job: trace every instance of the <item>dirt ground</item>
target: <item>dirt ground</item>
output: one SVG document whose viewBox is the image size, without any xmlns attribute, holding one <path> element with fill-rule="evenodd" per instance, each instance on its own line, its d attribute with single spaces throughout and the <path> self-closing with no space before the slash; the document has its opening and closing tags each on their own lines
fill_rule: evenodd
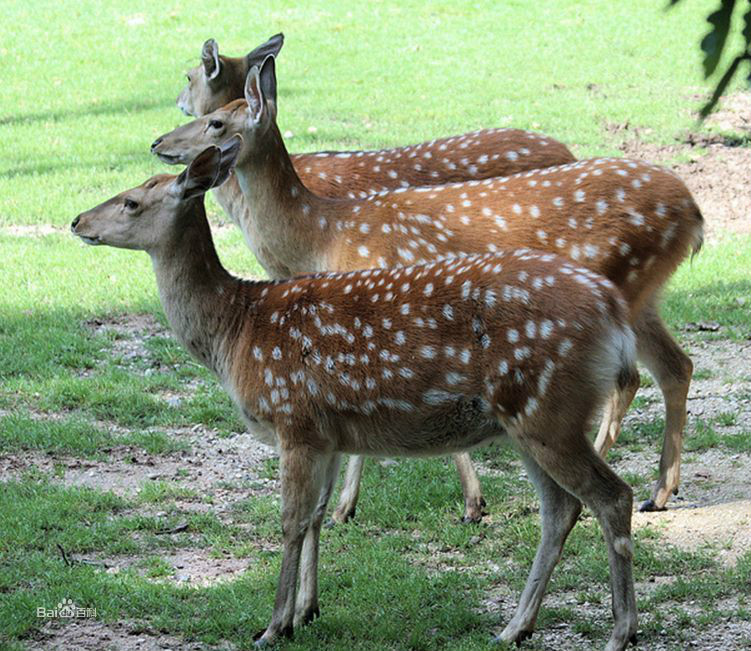
<svg viewBox="0 0 751 651">
<path fill-rule="evenodd" d="M 33 452 L 0 456 L 0 477 L 17 476 L 32 468 L 52 472 L 54 464 L 62 465 L 64 484 L 108 489 L 122 495 L 134 495 L 146 480 L 171 480 L 214 499 L 210 507 L 202 499 L 177 500 L 181 509 L 210 509 L 221 519 L 231 518 L 230 504 L 250 494 L 265 495 L 278 493 L 278 481 L 265 476 L 264 463 L 274 452 L 245 433 L 225 439 L 210 429 L 198 426 L 171 432 L 189 445 L 189 451 L 155 456 L 124 446 L 114 448 L 107 462 Z M 665 542 L 686 549 L 710 546 L 724 563 L 733 564 L 740 553 L 751 548 L 751 459 L 747 453 L 735 453 L 722 447 L 684 454 L 681 493 L 670 501 L 667 513 L 634 514 L 634 528 L 648 526 L 657 531 Z M 720 239 L 725 233 L 751 233 L 751 148 L 738 146 L 743 139 L 733 136 L 700 137 L 690 134 L 674 145 L 658 146 L 642 142 L 639 128 L 618 124 L 607 129 L 625 155 L 668 165 L 686 181 L 705 215 L 708 241 Z M 751 342 L 707 341 L 698 333 L 683 333 L 682 340 L 701 376 L 692 383 L 689 399 L 689 425 L 730 411 L 736 415 L 735 424 L 721 430 L 725 435 L 751 428 Z M 28 649 L 155 651 L 162 649 L 199 650 L 204 646 L 153 632 L 134 623 L 106 624 L 96 620 L 72 620 L 63 628 L 58 621 L 47 624 L 29 644 Z M 232 558 L 213 558 L 203 549 L 185 549 L 164 558 L 175 572 L 158 580 L 198 586 L 229 580 L 244 570 L 245 562 Z M 136 315 L 108 321 L 91 321 L 92 331 L 111 330 L 118 334 L 111 351 L 126 360 L 149 354 L 143 343 L 146 337 L 166 334 L 160 324 L 150 316 Z M 733 621 L 699 631 L 688 647 L 713 651 L 740 648 L 741 640 L 751 638 L 751 622 Z M 740 93 L 726 100 L 709 122 L 724 131 L 751 135 L 751 93 Z M 653 445 L 647 452 L 623 452 L 614 467 L 620 472 L 649 474 L 659 461 Z M 539 630 L 545 649 L 585 649 L 587 639 L 564 627 Z M 641 389 L 647 405 L 628 412 L 625 427 L 663 417 L 662 402 L 657 388 Z M 483 602 L 489 612 L 498 611 L 506 620 L 512 613 L 517 596 L 500 591 Z M 115 573 L 136 564 L 140 558 L 89 558 L 101 564 L 105 571 Z M 595 617 L 609 618 L 609 604 L 584 604 Z M 2 230 L 20 235 L 50 229 L 18 228 Z M 556 601 L 576 603 L 575 595 L 555 595 Z M 638 586 L 638 595 L 647 595 L 654 585 Z M 212 649 L 233 649 L 228 643 Z M 171 395 L 164 400 L 181 399 Z"/>
<path fill-rule="evenodd" d="M 627 124 L 607 125 L 607 131 L 625 156 L 649 161 L 670 167 L 683 179 L 694 196 L 705 218 L 706 240 L 711 243 L 727 233 L 751 234 L 751 148 L 748 143 L 751 138 L 751 92 L 739 92 L 723 99 L 718 110 L 707 119 L 707 125 L 718 131 L 716 135 L 707 135 L 690 132 L 682 135 L 673 145 L 657 145 L 642 141 L 646 130 Z M 690 97 L 691 103 L 695 105 L 699 98 Z"/>
</svg>

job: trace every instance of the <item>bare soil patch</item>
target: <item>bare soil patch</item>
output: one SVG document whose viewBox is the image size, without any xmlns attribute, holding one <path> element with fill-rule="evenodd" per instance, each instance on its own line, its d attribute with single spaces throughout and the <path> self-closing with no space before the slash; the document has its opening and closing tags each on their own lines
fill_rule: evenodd
<svg viewBox="0 0 751 651">
<path fill-rule="evenodd" d="M 723 99 L 719 110 L 707 119 L 707 125 L 738 135 L 714 134 L 710 135 L 689 133 L 674 144 L 658 145 L 642 141 L 648 131 L 631 125 L 608 125 L 607 130 L 619 143 L 618 148 L 628 157 L 642 159 L 665 165 L 676 172 L 684 181 L 694 196 L 705 218 L 707 241 L 716 241 L 726 232 L 746 234 L 751 233 L 751 148 L 748 143 L 751 136 L 751 92 L 738 92 Z"/>
<path fill-rule="evenodd" d="M 160 555 L 160 559 L 170 567 L 172 573 L 152 579 L 154 581 L 192 587 L 207 587 L 223 582 L 235 579 L 247 569 L 249 562 L 247 558 L 237 558 L 227 554 L 220 557 L 211 556 L 208 549 L 194 549 L 190 548 L 178 550 L 166 555 Z M 117 574 L 126 569 L 141 566 L 140 574 L 146 576 L 146 571 L 140 563 L 144 557 L 128 557 L 86 559 L 100 566 L 109 574 Z"/>
<path fill-rule="evenodd" d="M 197 642 L 188 642 L 184 639 L 158 633 L 135 622 L 104 622 L 94 618 L 82 619 L 75 618 L 67 620 L 60 619 L 52 620 L 34 634 L 34 639 L 28 642 L 26 648 L 30 651 L 161 651 L 169 650 L 180 651 L 232 651 L 237 647 L 228 641 L 216 646 L 210 646 Z"/>
<path fill-rule="evenodd" d="M 160 455 L 152 455 L 129 446 L 117 446 L 109 450 L 107 460 L 83 459 L 74 456 L 54 454 L 31 450 L 0 455 L 0 474 L 6 477 L 17 476 L 32 470 L 49 473 L 55 470 L 61 483 L 68 486 L 81 486 L 110 491 L 121 496 L 134 496 L 147 481 L 169 481 L 179 488 L 190 489 L 198 494 L 198 501 L 210 495 L 214 501 L 212 508 L 238 498 L 238 493 L 269 494 L 277 489 L 277 481 L 263 477 L 262 461 L 274 457 L 274 451 L 246 433 L 223 438 L 214 430 L 200 426 L 171 430 L 171 434 L 189 444 L 190 450 Z"/>
<path fill-rule="evenodd" d="M 44 236 L 52 234 L 60 234 L 67 233 L 68 229 L 47 224 L 29 225 L 9 225 L 0 226 L 0 235 L 6 235 L 18 237 L 35 237 Z"/>
<path fill-rule="evenodd" d="M 657 530 L 665 541 L 685 549 L 697 549 L 709 545 L 716 549 L 723 562 L 733 565 L 739 554 L 751 549 L 751 455 L 720 446 L 703 450 L 683 452 L 680 494 L 668 501 L 668 511 L 661 513 L 638 513 L 634 515 L 634 528 L 649 526 Z M 707 341 L 692 336 L 684 338 L 684 348 L 692 358 L 699 377 L 693 380 L 689 394 L 686 443 L 690 447 L 699 421 L 710 422 L 720 437 L 751 431 L 751 379 L 748 362 L 751 358 L 751 342 Z M 624 451 L 620 460 L 612 464 L 619 473 L 630 472 L 649 475 L 658 464 L 660 440 L 656 440 L 650 449 L 638 452 Z M 631 409 L 624 420 L 624 428 L 634 427 L 641 423 L 653 422 L 665 415 L 662 399 L 658 387 L 641 388 L 639 394 L 647 399 L 647 406 Z M 722 414 L 733 414 L 733 424 L 722 425 L 715 420 Z"/>
<path fill-rule="evenodd" d="M 95 334 L 105 334 L 114 335 L 107 352 L 122 357 L 125 362 L 138 358 L 150 359 L 150 354 L 145 344 L 146 339 L 156 336 L 165 337 L 172 337 L 171 332 L 165 327 L 151 314 L 126 314 L 102 318 L 93 318 L 83 324 Z"/>
</svg>

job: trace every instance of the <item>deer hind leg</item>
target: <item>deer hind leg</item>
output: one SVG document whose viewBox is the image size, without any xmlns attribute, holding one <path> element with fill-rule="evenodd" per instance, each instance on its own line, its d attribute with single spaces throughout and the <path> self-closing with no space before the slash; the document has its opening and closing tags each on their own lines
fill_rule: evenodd
<svg viewBox="0 0 751 651">
<path fill-rule="evenodd" d="M 469 453 L 453 454 L 453 459 L 455 463 L 460 479 L 464 496 L 465 507 L 462 522 L 480 522 L 485 513 L 484 509 L 486 505 L 478 478 L 470 457 Z"/>
<path fill-rule="evenodd" d="M 326 509 L 337 477 L 340 459 L 340 454 L 334 454 L 330 459 L 317 504 L 314 509 L 312 520 L 305 536 L 302 547 L 300 563 L 300 582 L 297 593 L 294 623 L 295 627 L 305 625 L 320 615 L 318 600 L 318 566 L 320 533 Z"/>
<path fill-rule="evenodd" d="M 364 461 L 364 457 L 358 455 L 350 456 L 339 501 L 337 507 L 331 516 L 334 523 L 344 523 L 355 517 L 356 507 L 359 495 L 360 485 L 363 469 Z"/>
<path fill-rule="evenodd" d="M 622 421 L 639 387 L 640 381 L 638 372 L 634 369 L 630 375 L 628 381 L 622 389 L 615 389 L 609 397 L 605 406 L 603 417 L 594 445 L 595 449 L 600 456 L 604 458 L 620 434 Z"/>
<path fill-rule="evenodd" d="M 632 572 L 631 516 L 633 500 L 632 491 L 595 452 L 583 434 L 572 439 L 564 436 L 553 444 L 548 438 L 547 445 L 535 444 L 527 448 L 538 464 L 552 477 L 555 482 L 590 508 L 600 523 L 608 547 L 614 628 L 605 651 L 623 651 L 631 641 L 635 641 L 637 626 L 637 614 Z"/>
<path fill-rule="evenodd" d="M 280 461 L 282 488 L 282 516 L 283 554 L 278 586 L 271 620 L 269 625 L 256 642 L 257 648 L 273 644 L 280 635 L 292 637 L 300 556 L 304 542 L 314 517 L 314 510 L 319 499 L 331 462 L 332 454 L 323 454 L 304 447 L 294 447 L 281 450 Z"/>
<path fill-rule="evenodd" d="M 529 476 L 535 487 L 541 502 L 542 535 L 533 564 L 514 616 L 497 639 L 518 644 L 532 634 L 544 593 L 552 572 L 560 557 L 565 540 L 576 522 L 581 511 L 581 502 L 561 488 L 529 455 L 523 453 L 522 457 Z"/>
<path fill-rule="evenodd" d="M 637 337 L 637 355 L 653 376 L 660 388 L 665 401 L 665 427 L 658 479 L 655 485 L 650 499 L 645 501 L 640 507 L 641 511 L 663 510 L 671 494 L 677 494 L 680 481 L 680 469 L 684 427 L 686 422 L 686 402 L 693 371 L 693 364 L 669 333 L 653 305 L 649 305 L 639 316 L 635 325 Z"/>
</svg>

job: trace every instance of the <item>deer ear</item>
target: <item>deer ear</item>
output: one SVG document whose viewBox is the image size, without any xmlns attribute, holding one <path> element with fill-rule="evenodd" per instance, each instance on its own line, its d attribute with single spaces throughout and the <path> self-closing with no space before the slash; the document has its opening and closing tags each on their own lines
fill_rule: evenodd
<svg viewBox="0 0 751 651">
<path fill-rule="evenodd" d="M 245 84 L 244 91 L 245 98 L 247 102 L 250 118 L 253 123 L 258 123 L 262 116 L 264 105 L 260 81 L 258 66 L 253 66 L 248 73 Z"/>
<path fill-rule="evenodd" d="M 219 172 L 216 179 L 214 180 L 213 187 L 223 184 L 229 176 L 236 162 L 243 143 L 242 138 L 238 133 L 229 140 L 221 145 L 220 150 L 221 156 Z"/>
<path fill-rule="evenodd" d="M 262 94 L 266 102 L 272 102 L 276 107 L 277 93 L 277 85 L 275 69 L 275 55 L 268 55 L 264 60 L 260 68 L 259 74 Z"/>
<path fill-rule="evenodd" d="M 212 145 L 196 156 L 190 164 L 177 178 L 174 182 L 174 193 L 183 201 L 203 194 L 214 186 L 220 169 L 222 155 L 219 148 Z"/>
<path fill-rule="evenodd" d="M 278 56 L 284 42 L 284 36 L 281 32 L 269 38 L 265 43 L 263 43 L 246 55 L 246 60 L 249 68 L 255 65 L 260 66 L 268 55 Z"/>
<path fill-rule="evenodd" d="M 221 66 L 219 57 L 218 46 L 214 39 L 209 39 L 203 45 L 201 57 L 202 63 L 207 80 L 211 81 L 219 75 Z"/>
<path fill-rule="evenodd" d="M 265 114 L 276 115 L 276 87 L 275 60 L 273 55 L 268 55 L 264 60 L 261 67 L 253 66 L 250 70 L 246 79 L 245 90 L 245 98 L 247 102 L 251 121 L 257 125 Z"/>
</svg>

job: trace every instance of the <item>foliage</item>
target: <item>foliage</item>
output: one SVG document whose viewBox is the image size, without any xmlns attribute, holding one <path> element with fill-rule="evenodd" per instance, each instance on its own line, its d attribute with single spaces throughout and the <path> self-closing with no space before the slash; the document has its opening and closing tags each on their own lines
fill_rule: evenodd
<svg viewBox="0 0 751 651">
<path fill-rule="evenodd" d="M 703 66 L 705 80 L 714 74 L 718 67 L 731 30 L 731 22 L 735 8 L 743 3 L 733 0 L 720 0 L 720 7 L 707 16 L 707 20 L 712 26 L 709 32 L 705 35 L 700 44 L 701 49 L 704 54 Z M 743 25 L 741 32 L 744 43 L 744 48 L 729 64 L 719 80 L 709 101 L 701 108 L 700 115 L 702 119 L 709 115 L 735 75 L 740 65 L 744 62 L 751 62 L 751 2 L 748 2 L 748 8 L 743 17 Z M 751 66 L 749 66 L 747 81 L 751 84 Z M 682 0 L 671 0 L 671 7 L 677 4 Z"/>
</svg>

